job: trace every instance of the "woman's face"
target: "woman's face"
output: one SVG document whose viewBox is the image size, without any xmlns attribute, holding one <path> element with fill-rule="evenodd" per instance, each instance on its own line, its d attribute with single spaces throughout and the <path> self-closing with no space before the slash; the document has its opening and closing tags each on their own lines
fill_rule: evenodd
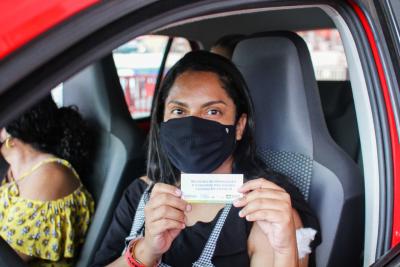
<svg viewBox="0 0 400 267">
<path fill-rule="evenodd" d="M 234 125 L 236 117 L 236 107 L 233 101 L 222 87 L 219 77 L 214 72 L 198 71 L 186 71 L 177 77 L 170 91 L 165 103 L 164 118 L 164 122 L 170 119 L 187 117 L 188 116 L 194 116 L 209 120 L 215 121 L 225 125 Z M 236 125 L 236 139 L 240 141 L 246 124 L 246 114 L 242 114 L 239 119 Z"/>
</svg>

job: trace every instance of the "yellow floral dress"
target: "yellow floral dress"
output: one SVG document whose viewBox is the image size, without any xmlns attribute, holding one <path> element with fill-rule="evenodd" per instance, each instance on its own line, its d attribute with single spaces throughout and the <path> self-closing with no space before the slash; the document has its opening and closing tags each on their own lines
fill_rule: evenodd
<svg viewBox="0 0 400 267">
<path fill-rule="evenodd" d="M 85 235 L 88 229 L 94 210 L 94 202 L 90 194 L 82 184 L 72 193 L 60 199 L 49 201 L 30 200 L 19 196 L 19 191 L 15 180 L 10 182 L 4 181 L 0 188 L 0 236 L 15 250 L 34 257 L 36 259 L 28 263 L 32 266 L 73 266 L 73 258 L 77 255 L 79 247 L 84 241 Z M 71 169 L 75 176 L 79 179 L 78 175 L 69 162 L 65 160 L 57 158 L 52 158 L 42 161 L 31 169 L 30 174 L 44 164 L 51 162 L 57 162 Z"/>
</svg>

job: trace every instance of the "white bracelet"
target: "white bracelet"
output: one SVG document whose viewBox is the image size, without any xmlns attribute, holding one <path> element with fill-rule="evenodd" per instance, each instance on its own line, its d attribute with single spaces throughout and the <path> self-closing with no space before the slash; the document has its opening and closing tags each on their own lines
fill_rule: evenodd
<svg viewBox="0 0 400 267">
<path fill-rule="evenodd" d="M 312 252 L 310 246 L 310 244 L 314 239 L 317 232 L 315 229 L 311 228 L 300 228 L 296 230 L 296 238 L 297 242 L 298 254 L 299 259 L 301 259 Z"/>
</svg>

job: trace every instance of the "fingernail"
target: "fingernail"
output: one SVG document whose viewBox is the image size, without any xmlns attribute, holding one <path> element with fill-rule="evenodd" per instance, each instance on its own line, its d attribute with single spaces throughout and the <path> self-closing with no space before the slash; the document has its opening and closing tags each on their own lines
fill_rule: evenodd
<svg viewBox="0 0 400 267">
<path fill-rule="evenodd" d="M 181 196 L 182 192 L 180 189 L 176 189 L 175 192 L 175 193 L 177 196 Z"/>
<path fill-rule="evenodd" d="M 233 201 L 233 205 L 236 206 L 241 202 L 241 199 L 237 199 Z"/>
<path fill-rule="evenodd" d="M 182 230 L 183 229 L 187 226 L 183 223 L 182 225 L 181 225 Z"/>
<path fill-rule="evenodd" d="M 186 211 L 189 211 L 187 212 L 191 211 L 192 208 L 191 205 L 186 205 Z"/>
<path fill-rule="evenodd" d="M 246 220 L 251 220 L 251 216 L 249 215 L 247 215 L 246 218 Z"/>
<path fill-rule="evenodd" d="M 239 213 L 239 217 L 243 217 L 243 213 L 244 214 L 243 210 L 240 210 Z"/>
</svg>

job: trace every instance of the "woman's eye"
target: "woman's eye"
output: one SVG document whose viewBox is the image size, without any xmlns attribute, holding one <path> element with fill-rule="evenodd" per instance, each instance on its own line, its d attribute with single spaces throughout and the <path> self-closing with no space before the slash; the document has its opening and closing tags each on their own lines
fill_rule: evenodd
<svg viewBox="0 0 400 267">
<path fill-rule="evenodd" d="M 171 114 L 176 115 L 182 115 L 183 114 L 183 110 L 181 109 L 173 109 L 172 111 L 171 109 Z"/>
<path fill-rule="evenodd" d="M 211 109 L 207 111 L 207 115 L 218 115 L 222 113 L 218 110 L 216 109 L 215 109 Z"/>
</svg>

